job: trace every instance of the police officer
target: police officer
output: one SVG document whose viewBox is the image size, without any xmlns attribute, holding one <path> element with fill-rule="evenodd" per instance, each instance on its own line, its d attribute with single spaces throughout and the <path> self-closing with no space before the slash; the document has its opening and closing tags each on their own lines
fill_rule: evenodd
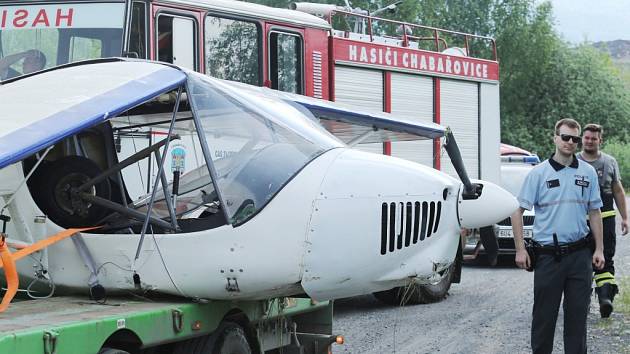
<svg viewBox="0 0 630 354">
<path fill-rule="evenodd" d="M 613 201 L 617 206 L 622 218 L 621 228 L 624 235 L 628 233 L 628 220 L 624 190 L 620 180 L 620 174 L 618 164 L 614 157 L 600 151 L 603 137 L 603 130 L 601 126 L 596 124 L 586 124 L 582 138 L 583 149 L 577 157 L 593 166 L 597 172 L 603 206 L 601 210 L 603 221 L 603 238 L 605 265 L 603 269 L 595 271 L 594 277 L 600 308 L 600 313 L 603 318 L 607 318 L 613 310 L 613 303 L 614 297 L 619 291 L 614 277 L 615 273 L 613 258 L 615 253 L 616 243 L 615 218 L 616 213 L 613 207 Z"/>
<path fill-rule="evenodd" d="M 520 207 L 512 216 L 516 253 L 515 261 L 519 268 L 528 268 L 534 260 L 534 298 L 531 339 L 533 353 L 552 353 L 556 322 L 560 303 L 563 296 L 564 328 L 564 353 L 586 353 L 586 321 L 589 308 L 593 266 L 600 270 L 604 264 L 600 207 L 602 206 L 596 172 L 590 165 L 577 159 L 574 154 L 580 141 L 580 126 L 574 119 L 566 118 L 556 122 L 554 136 L 555 152 L 550 158 L 532 169 L 525 180 L 518 198 Z M 536 213 L 533 232 L 535 258 L 530 258 L 523 241 L 522 220 L 523 211 L 533 207 Z M 588 214 L 595 245 L 594 253 L 587 235 L 589 231 L 584 214 Z"/>
</svg>

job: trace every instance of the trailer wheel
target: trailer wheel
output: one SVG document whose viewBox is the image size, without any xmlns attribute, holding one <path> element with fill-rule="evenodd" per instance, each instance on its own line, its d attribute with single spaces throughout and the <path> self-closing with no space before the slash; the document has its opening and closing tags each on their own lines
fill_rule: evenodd
<svg viewBox="0 0 630 354">
<path fill-rule="evenodd" d="M 176 344 L 172 354 L 251 354 L 252 352 L 249 342 L 242 327 L 232 322 L 224 322 L 212 334 L 187 340 Z"/>
<path fill-rule="evenodd" d="M 100 354 L 129 354 L 129 352 L 123 350 L 112 348 L 101 348 L 101 350 L 97 353 Z"/>
<path fill-rule="evenodd" d="M 252 351 L 244 331 L 239 325 L 229 322 L 222 324 L 206 343 L 203 349 L 204 350 L 198 354 L 251 354 Z"/>
<path fill-rule="evenodd" d="M 447 275 L 438 283 L 430 285 L 420 285 L 414 284 L 409 287 L 397 287 L 389 290 L 373 293 L 373 294 L 377 299 L 385 304 L 399 306 L 406 305 L 425 304 L 438 302 L 444 299 L 448 294 L 451 284 L 454 272 L 455 263 L 449 269 Z"/>
<path fill-rule="evenodd" d="M 68 156 L 50 163 L 47 167 L 47 175 L 43 182 L 41 190 L 42 195 L 35 199 L 41 203 L 40 207 L 48 216 L 53 221 L 61 227 L 77 227 L 92 226 L 107 214 L 108 209 L 90 203 L 73 194 L 73 190 L 101 173 L 100 168 L 90 159 L 78 156 Z M 102 198 L 109 200 L 111 196 L 111 186 L 108 179 L 104 179 L 87 192 Z"/>
</svg>

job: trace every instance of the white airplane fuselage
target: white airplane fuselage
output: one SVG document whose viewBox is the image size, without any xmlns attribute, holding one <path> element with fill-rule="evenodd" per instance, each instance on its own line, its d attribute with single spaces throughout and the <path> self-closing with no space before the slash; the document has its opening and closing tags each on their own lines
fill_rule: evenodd
<svg viewBox="0 0 630 354">
<path fill-rule="evenodd" d="M 171 294 L 214 299 L 255 299 L 305 293 L 318 301 L 373 292 L 403 285 L 413 278 L 422 284 L 440 280 L 440 274 L 454 261 L 459 241 L 459 223 L 457 219 L 457 201 L 461 183 L 441 172 L 408 161 L 346 148 L 335 148 L 321 155 L 307 165 L 254 217 L 240 226 L 225 225 L 217 228 L 191 233 L 163 234 L 148 234 L 135 267 L 144 288 Z M 134 289 L 132 267 L 140 235 L 83 233 L 83 238 L 98 267 L 98 281 L 110 292 Z M 72 241 L 68 239 L 49 247 L 47 251 L 48 271 L 60 292 L 79 291 L 86 288 L 90 273 Z M 23 188 L 9 210 L 13 220 L 8 225 L 8 237 L 29 243 L 63 230 L 48 219 L 44 224 L 34 222 L 42 214 L 31 197 L 27 188 Z M 15 164 L 0 171 L 1 191 L 12 191 L 23 177 L 21 165 Z M 33 277 L 33 260 L 26 259 L 18 262 L 18 271 L 25 280 Z"/>
</svg>

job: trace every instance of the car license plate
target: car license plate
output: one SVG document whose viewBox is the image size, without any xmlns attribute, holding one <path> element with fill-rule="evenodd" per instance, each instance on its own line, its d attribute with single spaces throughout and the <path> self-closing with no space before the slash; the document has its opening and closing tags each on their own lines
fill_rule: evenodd
<svg viewBox="0 0 630 354">
<path fill-rule="evenodd" d="M 501 238 L 512 238 L 514 237 L 512 229 L 507 229 L 503 230 L 499 230 L 499 232 L 498 236 Z M 524 238 L 531 238 L 532 236 L 532 230 L 525 229 L 524 231 L 523 229 L 523 234 Z"/>
</svg>

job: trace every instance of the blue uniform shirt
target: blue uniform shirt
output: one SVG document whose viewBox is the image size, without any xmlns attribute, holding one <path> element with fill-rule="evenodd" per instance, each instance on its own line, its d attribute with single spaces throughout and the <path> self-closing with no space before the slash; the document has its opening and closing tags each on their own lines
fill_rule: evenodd
<svg viewBox="0 0 630 354">
<path fill-rule="evenodd" d="M 533 230 L 533 237 L 535 241 L 545 245 L 553 245 L 553 234 L 556 233 L 560 244 L 577 241 L 587 235 L 589 231 L 585 214 L 594 209 L 599 209 L 602 205 L 597 174 L 594 168 L 584 161 L 580 161 L 574 156 L 570 166 L 566 167 L 558 163 L 551 158 L 538 165 L 530 171 L 523 184 L 518 199 L 520 207 L 530 210 L 534 207 L 536 212 Z"/>
</svg>

